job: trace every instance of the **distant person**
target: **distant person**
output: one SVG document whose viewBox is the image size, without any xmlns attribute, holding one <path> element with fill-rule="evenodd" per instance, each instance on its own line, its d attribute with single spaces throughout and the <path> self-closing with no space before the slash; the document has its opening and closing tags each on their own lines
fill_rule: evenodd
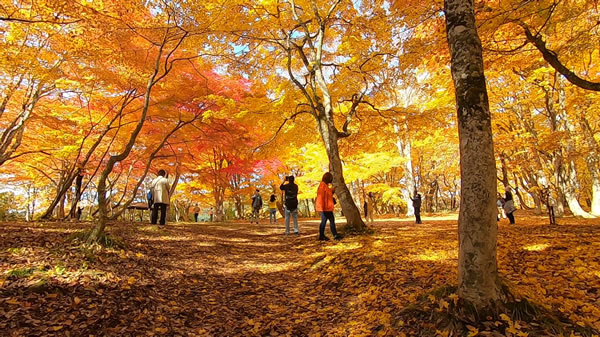
<svg viewBox="0 0 600 337">
<path fill-rule="evenodd" d="M 316 212 L 320 212 L 321 220 L 319 227 L 319 235 L 318 240 L 327 241 L 330 239 L 325 234 L 325 229 L 326 223 L 329 219 L 331 233 L 336 241 L 342 239 L 338 234 L 335 226 L 334 207 L 334 201 L 333 194 L 336 188 L 330 188 L 329 186 L 333 181 L 333 177 L 330 172 L 326 172 L 323 176 L 317 191 L 317 195 L 315 205 Z"/>
<path fill-rule="evenodd" d="M 214 214 L 213 207 L 210 207 L 209 214 L 209 218 L 210 222 L 213 222 L 213 216 Z"/>
<path fill-rule="evenodd" d="M 270 197 L 268 207 L 269 205 L 269 216 L 270 224 L 274 224 L 276 223 L 277 203 L 275 194 L 272 194 Z"/>
<path fill-rule="evenodd" d="M 195 222 L 198 222 L 198 218 L 200 210 L 199 206 L 198 205 L 197 203 L 193 209 L 194 216 Z"/>
<path fill-rule="evenodd" d="M 499 219 L 502 218 L 506 218 L 506 216 L 504 213 L 503 208 L 504 204 L 504 200 L 499 192 L 497 195 L 497 212 L 498 210 L 497 221 L 501 220 Z"/>
<path fill-rule="evenodd" d="M 506 191 L 505 194 L 504 203 L 503 208 L 504 212 L 508 218 L 510 224 L 515 224 L 514 211 L 516 210 L 512 194 L 508 191 Z"/>
<path fill-rule="evenodd" d="M 416 224 L 420 224 L 422 223 L 420 215 L 420 210 L 422 201 L 421 196 L 422 195 L 418 194 L 415 190 L 415 194 L 414 198 L 411 198 L 413 206 L 416 219 Z"/>
<path fill-rule="evenodd" d="M 297 197 L 298 193 L 298 185 L 294 183 L 295 179 L 293 175 L 284 177 L 284 182 L 280 186 L 280 190 L 284 191 L 285 225 L 285 234 L 288 235 L 290 234 L 290 217 L 294 218 L 293 219 L 294 225 L 294 234 L 299 235 L 298 222 L 298 201 Z"/>
<path fill-rule="evenodd" d="M 250 223 L 254 222 L 252 221 L 254 220 L 258 225 L 258 222 L 260 214 L 260 210 L 263 206 L 263 202 L 261 197 L 259 193 L 259 189 L 256 189 L 254 194 L 252 197 L 252 205 L 251 203 L 252 209 L 252 214 L 250 219 Z"/>
<path fill-rule="evenodd" d="M 374 196 L 372 192 L 369 192 L 365 201 L 365 219 L 371 224 L 375 223 L 374 222 Z"/>
<path fill-rule="evenodd" d="M 161 214 L 160 217 L 160 225 L 163 226 L 166 224 L 166 210 L 169 203 L 169 195 L 170 185 L 166 176 L 166 171 L 161 169 L 158 173 L 158 176 L 152 181 L 151 186 L 152 195 L 153 203 L 153 207 L 151 219 L 151 224 L 157 224 L 158 215 L 159 209 Z"/>
</svg>

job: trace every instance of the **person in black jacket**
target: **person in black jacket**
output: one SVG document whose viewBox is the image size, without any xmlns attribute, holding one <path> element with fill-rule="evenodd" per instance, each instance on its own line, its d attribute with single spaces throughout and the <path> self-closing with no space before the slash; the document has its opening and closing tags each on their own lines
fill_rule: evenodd
<svg viewBox="0 0 600 337">
<path fill-rule="evenodd" d="M 421 200 L 421 195 L 419 194 L 415 191 L 415 195 L 414 198 L 411 198 L 413 205 L 415 215 L 416 219 L 416 224 L 420 224 L 422 223 L 421 221 L 420 212 L 421 204 L 422 198 Z"/>
<path fill-rule="evenodd" d="M 290 217 L 292 217 L 294 222 L 294 234 L 299 235 L 298 222 L 298 201 L 297 197 L 298 191 L 298 185 L 294 183 L 294 176 L 286 176 L 283 182 L 280 186 L 280 190 L 285 192 L 284 202 L 285 208 L 285 224 L 286 228 L 285 233 L 287 236 L 290 232 Z"/>
</svg>

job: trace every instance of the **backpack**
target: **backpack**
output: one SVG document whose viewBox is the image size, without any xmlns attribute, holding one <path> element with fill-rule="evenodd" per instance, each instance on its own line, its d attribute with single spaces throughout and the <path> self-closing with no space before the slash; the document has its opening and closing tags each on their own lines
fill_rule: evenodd
<svg viewBox="0 0 600 337">
<path fill-rule="evenodd" d="M 148 191 L 146 196 L 148 201 L 154 200 L 153 199 L 153 197 L 152 190 L 150 190 Z"/>
</svg>

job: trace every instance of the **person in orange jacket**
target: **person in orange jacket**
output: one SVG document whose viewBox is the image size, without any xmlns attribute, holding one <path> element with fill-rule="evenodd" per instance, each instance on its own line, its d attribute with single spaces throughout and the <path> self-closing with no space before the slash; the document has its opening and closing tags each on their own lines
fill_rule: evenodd
<svg viewBox="0 0 600 337">
<path fill-rule="evenodd" d="M 329 220 L 331 232 L 335 240 L 341 239 L 336 230 L 334 212 L 333 214 L 334 206 L 334 200 L 333 195 L 335 188 L 330 188 L 329 185 L 333 182 L 333 177 L 330 172 L 326 172 L 323 177 L 317 191 L 316 206 L 316 211 L 321 213 L 321 222 L 319 228 L 319 240 L 326 241 L 330 239 L 324 234 L 327 220 Z"/>
</svg>

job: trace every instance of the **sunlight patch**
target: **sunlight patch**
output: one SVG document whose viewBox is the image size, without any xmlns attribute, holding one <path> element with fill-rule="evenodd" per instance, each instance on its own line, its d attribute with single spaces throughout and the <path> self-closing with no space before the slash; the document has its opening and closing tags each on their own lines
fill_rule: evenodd
<svg viewBox="0 0 600 337">
<path fill-rule="evenodd" d="M 524 246 L 523 249 L 529 251 L 540 251 L 544 250 L 550 246 L 549 244 L 536 244 L 532 245 Z"/>
<path fill-rule="evenodd" d="M 427 261 L 441 261 L 451 259 L 457 259 L 457 251 L 435 250 L 428 250 L 420 254 L 415 255 L 412 260 Z"/>
<path fill-rule="evenodd" d="M 324 248 L 326 249 L 333 250 L 337 250 L 341 251 L 358 249 L 363 247 L 362 244 L 355 242 L 352 242 L 348 243 L 340 243 L 330 246 Z"/>
</svg>

